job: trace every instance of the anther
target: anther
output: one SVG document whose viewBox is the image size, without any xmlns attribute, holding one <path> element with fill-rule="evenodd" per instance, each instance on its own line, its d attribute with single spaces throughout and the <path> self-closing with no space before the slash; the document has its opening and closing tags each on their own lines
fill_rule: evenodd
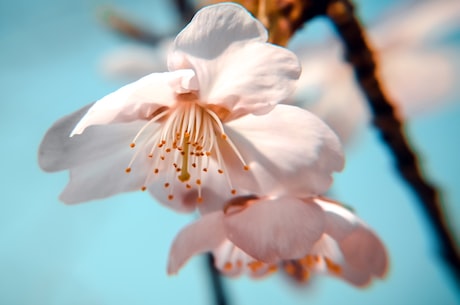
<svg viewBox="0 0 460 305">
<path fill-rule="evenodd" d="M 227 139 L 227 135 L 226 134 L 222 134 L 221 136 L 223 140 L 226 140 Z"/>
<path fill-rule="evenodd" d="M 201 185 L 201 180 L 199 179 L 197 179 L 196 182 L 197 185 Z"/>
<path fill-rule="evenodd" d="M 130 146 L 132 148 L 136 147 L 135 146 L 135 143 L 131 143 Z"/>
<path fill-rule="evenodd" d="M 232 189 L 231 192 L 232 195 L 235 195 L 237 193 L 235 189 Z"/>
<path fill-rule="evenodd" d="M 170 184 L 169 183 L 165 183 L 164 186 L 166 188 L 168 188 Z"/>
<path fill-rule="evenodd" d="M 159 173 L 159 169 L 157 168 L 155 168 L 154 171 L 155 174 L 158 174 Z"/>
<path fill-rule="evenodd" d="M 197 197 L 197 203 L 202 203 L 203 202 L 203 198 L 201 197 Z"/>
<path fill-rule="evenodd" d="M 173 200 L 174 198 L 174 196 L 172 195 L 168 195 L 168 200 Z"/>
<path fill-rule="evenodd" d="M 141 191 L 145 191 L 146 190 L 146 186 L 142 186 L 141 189 Z"/>
<path fill-rule="evenodd" d="M 171 152 L 171 148 L 167 148 L 165 151 L 168 153 Z"/>
<path fill-rule="evenodd" d="M 223 174 L 223 170 L 222 169 L 218 169 L 218 173 L 221 174 Z"/>
<path fill-rule="evenodd" d="M 192 187 L 190 184 L 186 184 L 186 188 L 189 189 L 193 188 Z"/>
<path fill-rule="evenodd" d="M 131 168 L 129 167 L 125 169 L 125 171 L 126 173 L 130 173 L 131 172 Z"/>
<path fill-rule="evenodd" d="M 224 265 L 224 270 L 229 271 L 231 270 L 233 266 L 231 262 L 226 262 Z"/>
<path fill-rule="evenodd" d="M 244 165 L 243 169 L 244 167 L 244 170 L 248 171 L 249 170 L 249 166 L 248 165 Z"/>
</svg>

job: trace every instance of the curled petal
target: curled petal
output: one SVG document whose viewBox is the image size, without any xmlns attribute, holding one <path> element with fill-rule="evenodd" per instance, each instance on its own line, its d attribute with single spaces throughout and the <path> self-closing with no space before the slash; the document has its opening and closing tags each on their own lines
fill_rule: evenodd
<svg viewBox="0 0 460 305">
<path fill-rule="evenodd" d="M 375 276 L 380 277 L 384 276 L 388 267 L 388 257 L 385 248 L 382 243 L 374 233 L 363 227 L 359 227 L 343 240 L 341 241 L 340 245 L 346 260 L 354 269 L 365 271 L 369 274 Z"/>
<path fill-rule="evenodd" d="M 261 23 L 254 18 L 243 8 L 240 5 L 227 3 L 206 7 L 198 11 L 186 28 L 179 33 L 174 42 L 173 50 L 178 50 L 184 52 L 193 56 L 209 60 L 217 57 L 221 54 L 231 45 L 236 42 L 245 41 L 259 41 L 264 42 L 268 40 L 267 32 Z M 174 61 L 169 63 L 171 70 L 181 69 L 184 67 L 176 66 Z"/>
<path fill-rule="evenodd" d="M 274 263 L 280 260 L 298 258 L 303 256 L 311 249 L 313 245 L 320 237 L 323 232 L 324 226 L 324 217 L 323 212 L 315 203 L 307 204 L 300 200 L 288 197 L 271 199 L 248 200 L 246 208 L 236 212 L 229 211 L 224 219 L 227 236 L 237 247 L 256 259 L 266 263 Z"/>
<path fill-rule="evenodd" d="M 38 162 L 40 167 L 44 170 L 50 172 L 67 169 L 81 163 L 81 159 L 91 158 L 97 158 L 97 154 L 101 153 L 100 149 L 108 146 L 101 142 L 107 140 L 106 137 L 92 143 L 95 147 L 81 146 L 85 142 L 83 138 L 79 138 L 71 139 L 69 136 L 72 130 L 93 104 L 89 104 L 71 114 L 67 115 L 56 122 L 49 128 L 40 144 L 38 155 Z M 96 129 L 92 132 L 98 132 L 102 129 Z M 108 151 L 102 152 L 107 153 Z"/>
<path fill-rule="evenodd" d="M 227 133 L 234 142 L 249 165 L 249 171 L 258 182 L 259 190 L 251 190 L 257 194 L 286 193 L 300 197 L 306 197 L 324 193 L 329 187 L 332 182 L 331 172 L 342 170 L 344 161 L 340 143 L 336 135 L 318 118 L 307 111 L 293 106 L 279 105 L 266 115 L 257 116 L 249 115 L 228 123 Z"/>
<path fill-rule="evenodd" d="M 186 261 L 194 255 L 205 252 L 211 251 L 219 246 L 225 239 L 225 230 L 223 224 L 223 218 L 224 216 L 222 212 L 214 212 L 201 217 L 200 219 L 184 228 L 176 237 L 171 247 L 170 252 L 168 266 L 168 274 L 174 274 L 178 272 L 180 268 L 184 265 Z"/>
<path fill-rule="evenodd" d="M 175 103 L 175 94 L 195 90 L 197 86 L 193 70 L 179 70 L 178 71 L 162 73 L 153 73 L 144 77 L 137 81 L 125 86 L 97 101 L 88 111 L 71 133 L 71 135 L 80 134 L 89 126 L 121 122 L 130 122 L 136 120 L 146 120 L 150 119 L 152 115 L 160 109 L 165 107 L 169 107 Z"/>
<path fill-rule="evenodd" d="M 203 9 L 197 15 L 194 20 L 176 39 L 175 50 L 169 57 L 170 69 L 189 68 L 196 71 L 200 88 L 200 100 L 223 109 L 227 112 L 223 120 L 228 121 L 249 113 L 261 114 L 270 111 L 274 105 L 284 99 L 294 90 L 295 82 L 300 74 L 300 65 L 295 55 L 287 49 L 266 43 L 266 31 L 261 24 L 240 6 L 232 4 L 225 4 Z"/>
<path fill-rule="evenodd" d="M 389 263 L 387 253 L 383 244 L 375 233 L 363 222 L 356 216 L 349 211 L 337 204 L 326 200 L 315 198 L 314 201 L 319 204 L 325 212 L 326 222 L 326 227 L 325 232 L 335 239 L 341 250 L 347 265 L 345 276 L 347 280 L 352 281 L 354 284 L 359 286 L 367 284 L 372 276 L 381 277 L 385 275 Z"/>
</svg>

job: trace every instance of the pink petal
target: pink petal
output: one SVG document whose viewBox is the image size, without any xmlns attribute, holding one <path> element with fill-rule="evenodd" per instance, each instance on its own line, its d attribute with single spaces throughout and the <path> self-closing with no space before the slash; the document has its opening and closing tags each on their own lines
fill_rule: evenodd
<svg viewBox="0 0 460 305">
<path fill-rule="evenodd" d="M 254 258 L 267 263 L 273 263 L 285 259 L 292 259 L 301 257 L 306 255 L 313 245 L 320 237 L 323 232 L 324 226 L 324 216 L 322 211 L 315 203 L 307 204 L 297 199 L 288 197 L 280 197 L 282 198 L 251 200 L 247 201 L 248 206 L 239 212 L 228 212 L 224 219 L 227 236 L 235 245 Z"/>
<path fill-rule="evenodd" d="M 388 267 L 388 257 L 384 246 L 377 236 L 371 231 L 364 227 L 360 227 L 340 242 L 340 246 L 347 261 L 354 268 L 358 270 L 364 270 L 373 276 L 382 277 L 385 275 Z"/>
<path fill-rule="evenodd" d="M 295 82 L 300 74 L 300 66 L 295 55 L 289 50 L 266 43 L 267 35 L 263 25 L 255 19 L 243 8 L 234 4 L 222 4 L 208 7 L 201 10 L 195 17 L 186 29 L 177 36 L 175 43 L 175 51 L 169 58 L 170 70 L 188 68 L 196 72 L 200 88 L 200 99 L 206 103 L 219 106 L 229 112 L 226 121 L 239 117 L 248 113 L 266 113 L 277 103 L 284 99 L 294 90 Z"/>
<path fill-rule="evenodd" d="M 307 111 L 294 106 L 278 105 L 270 112 L 261 116 L 248 115 L 226 124 L 226 131 L 250 167 L 249 172 L 256 181 L 259 189 L 250 189 L 257 194 L 286 193 L 301 197 L 305 197 L 324 193 L 329 187 L 332 181 L 331 173 L 343 169 L 344 161 L 340 143 L 336 135 L 319 119 Z M 232 181 L 238 182 L 238 172 L 232 172 Z M 247 182 L 243 181 L 240 185 L 243 189 Z"/>
<path fill-rule="evenodd" d="M 184 265 L 186 261 L 194 255 L 210 251 L 218 247 L 225 239 L 225 230 L 223 224 L 223 212 L 216 212 L 205 215 L 195 222 L 181 230 L 174 240 L 170 251 L 168 265 L 168 274 L 174 274 L 178 272 L 180 268 Z"/>
<path fill-rule="evenodd" d="M 197 88 L 190 85 L 193 81 L 194 77 L 193 71 L 189 70 L 179 70 L 179 71 L 163 73 L 154 73 L 146 76 L 137 81 L 127 85 L 104 97 L 95 103 L 81 120 L 75 127 L 71 134 L 81 134 L 88 126 L 114 123 L 121 122 L 129 122 L 137 120 L 148 120 L 152 114 L 163 107 L 169 107 L 175 103 L 175 93 Z M 185 86 L 189 88 L 182 88 Z"/>
<path fill-rule="evenodd" d="M 358 283 L 358 278 L 364 281 L 359 285 L 363 285 L 367 283 L 364 278 L 372 276 L 383 277 L 388 267 L 388 256 L 383 244 L 375 233 L 361 220 L 349 211 L 337 204 L 327 201 L 327 199 L 319 199 L 317 198 L 313 200 L 324 209 L 326 218 L 326 233 L 336 240 L 343 254 L 345 260 L 349 266 L 349 276 L 350 280 L 356 278 L 355 284 Z"/>
</svg>

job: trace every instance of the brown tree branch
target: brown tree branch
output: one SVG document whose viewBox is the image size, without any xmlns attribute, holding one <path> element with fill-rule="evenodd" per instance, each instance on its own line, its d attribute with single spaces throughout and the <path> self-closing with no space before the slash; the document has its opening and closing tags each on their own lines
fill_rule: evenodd
<svg viewBox="0 0 460 305">
<path fill-rule="evenodd" d="M 392 154 L 397 170 L 419 200 L 427 218 L 436 234 L 439 242 L 441 255 L 448 264 L 458 283 L 460 283 L 460 259 L 455 240 L 450 231 L 442 210 L 441 197 L 437 190 L 422 174 L 418 158 L 404 134 L 403 124 L 396 114 L 393 105 L 383 90 L 377 75 L 377 65 L 361 24 L 355 15 L 352 3 L 348 0 L 329 0 L 324 13 L 328 16 L 335 28 L 345 48 L 345 58 L 353 66 L 356 78 L 369 103 L 373 116 L 372 122 L 379 132 L 381 138 Z"/>
</svg>

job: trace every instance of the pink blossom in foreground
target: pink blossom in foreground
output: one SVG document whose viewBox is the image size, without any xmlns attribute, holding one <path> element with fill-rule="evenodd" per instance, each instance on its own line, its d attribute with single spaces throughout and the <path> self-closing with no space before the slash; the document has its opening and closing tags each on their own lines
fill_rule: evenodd
<svg viewBox="0 0 460 305">
<path fill-rule="evenodd" d="M 229 201 L 224 209 L 204 214 L 200 219 L 185 228 L 178 234 L 171 247 L 167 273 L 176 274 L 189 258 L 200 253 L 212 251 L 215 258 L 215 265 L 222 273 L 231 276 L 246 274 L 256 278 L 266 276 L 281 268 L 298 280 L 305 281 L 313 274 L 324 273 L 339 277 L 356 286 L 363 286 L 369 283 L 373 277 L 383 277 L 388 267 L 388 259 L 386 251 L 381 241 L 371 229 L 355 215 L 338 204 L 322 197 L 315 197 L 304 199 L 286 196 L 259 198 L 255 196 L 242 196 Z"/>
<path fill-rule="evenodd" d="M 208 201 L 202 191 L 209 183 L 211 173 L 220 173 L 212 176 L 215 181 L 215 192 L 231 197 L 237 195 L 242 187 L 261 194 L 276 189 L 307 196 L 323 193 L 330 185 L 332 172 L 343 168 L 343 156 L 338 138 L 320 119 L 297 107 L 277 104 L 290 94 L 300 73 L 299 63 L 295 55 L 286 49 L 267 43 L 267 33 L 263 26 L 240 6 L 233 4 L 220 4 L 204 8 L 198 12 L 191 22 L 176 38 L 168 57 L 169 72 L 151 74 L 112 93 L 55 123 L 44 137 L 39 150 L 39 165 L 46 171 L 70 170 L 70 181 L 61 195 L 61 201 L 75 203 L 107 197 L 122 192 L 146 189 L 162 203 L 179 211 L 192 211 L 198 202 L 206 206 Z"/>
</svg>

